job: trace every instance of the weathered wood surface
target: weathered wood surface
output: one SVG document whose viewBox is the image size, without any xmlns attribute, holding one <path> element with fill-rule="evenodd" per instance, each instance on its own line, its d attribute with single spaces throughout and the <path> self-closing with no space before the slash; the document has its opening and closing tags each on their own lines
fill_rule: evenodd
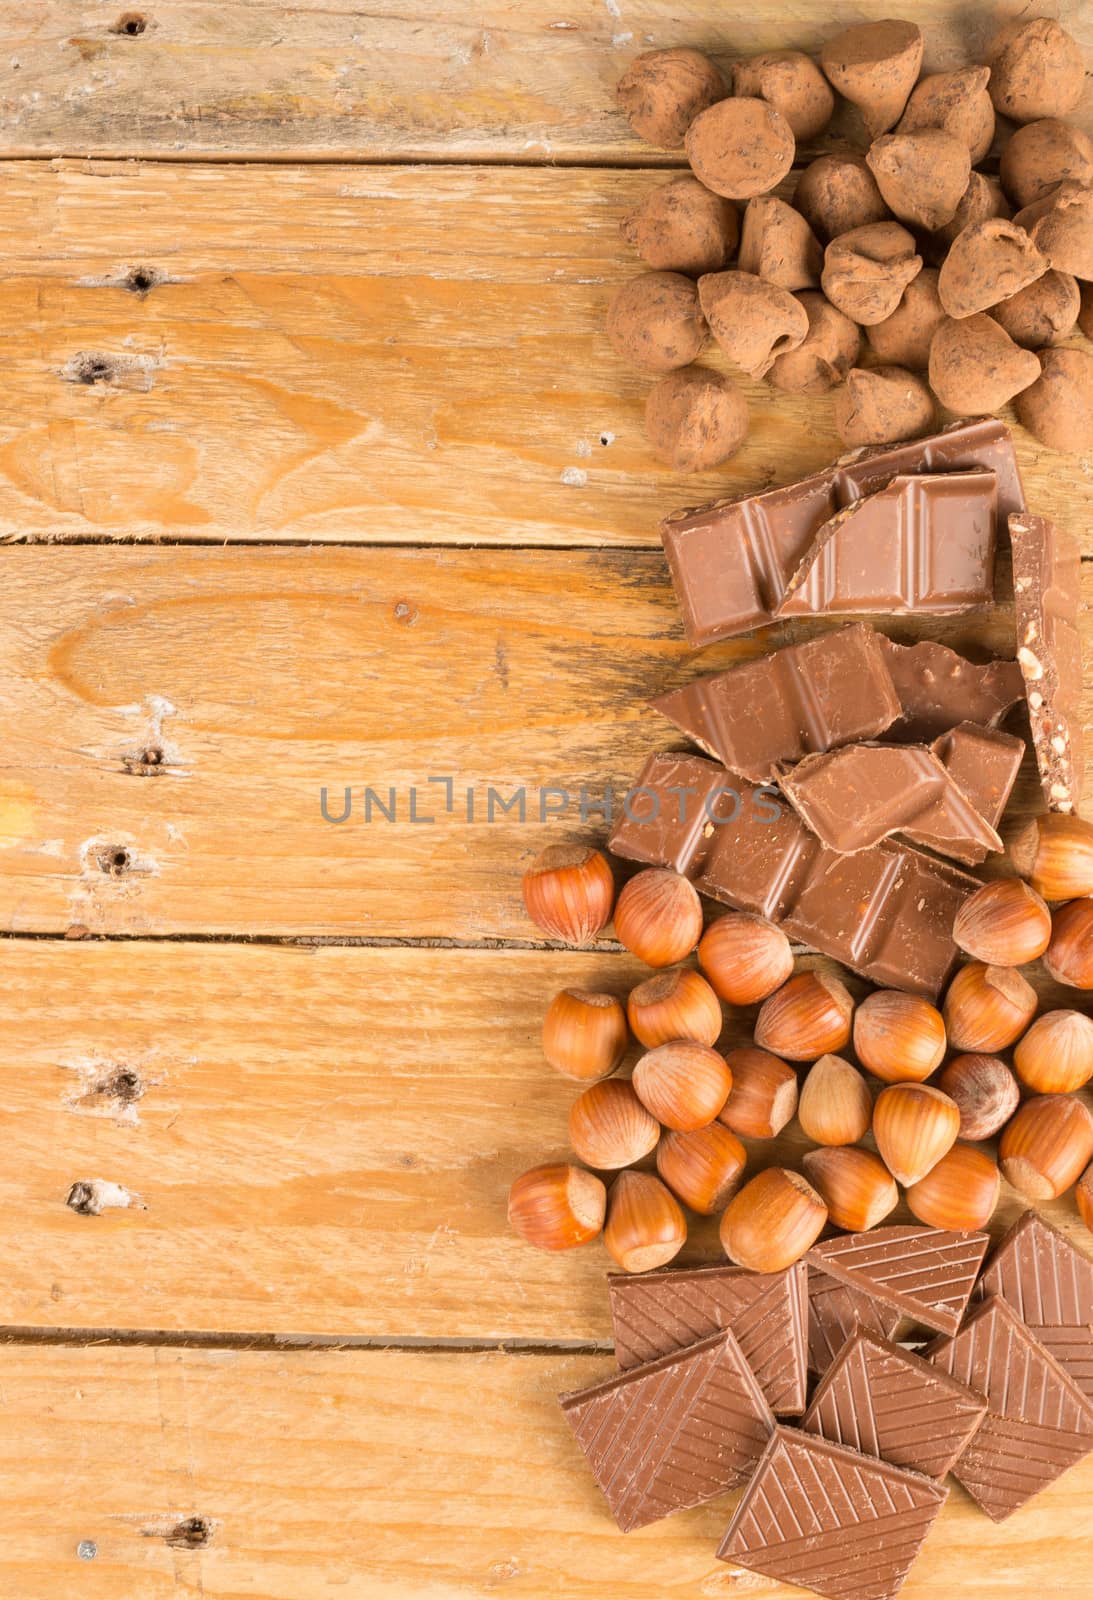
<svg viewBox="0 0 1093 1600">
<path fill-rule="evenodd" d="M 533 1250 L 508 1231 L 504 1209 L 511 1179 L 540 1160 L 567 1159 L 566 1116 L 579 1087 L 550 1070 L 540 1052 L 541 1019 L 551 994 L 572 983 L 624 994 L 646 971 L 629 957 L 609 953 L 257 947 L 208 943 L 10 941 L 3 945 L 6 1158 L 0 1178 L 0 1211 L 6 1218 L 3 1324 L 35 1327 L 193 1331 L 403 1339 L 534 1339 L 557 1343 L 611 1340 L 604 1279 L 610 1260 L 599 1244 L 559 1256 Z M 132 1202 L 86 1216 L 65 1204 L 74 1184 L 97 1181 L 124 1189 Z M 779 1140 L 751 1145 L 752 1165 L 796 1164 L 808 1143 L 794 1123 Z M 714 1223 L 693 1219 L 687 1259 L 722 1259 Z M 1045 1209 L 1090 1254 L 1093 1246 L 1069 1197 Z M 993 1227 L 1000 1232 L 1025 1206 L 1007 1189 Z M 753 1012 L 728 1017 L 724 1044 L 745 1040 Z"/>
<path fill-rule="evenodd" d="M 51 1600 L 76 1594 L 89 1600 L 161 1600 L 185 1594 L 212 1600 L 326 1600 L 332 1594 L 368 1600 L 475 1600 L 502 1592 L 531 1600 L 599 1600 L 607 1593 L 631 1600 L 656 1595 L 797 1597 L 801 1592 L 717 1561 L 714 1552 L 736 1501 L 731 1495 L 626 1537 L 616 1532 L 557 1405 L 557 1393 L 594 1382 L 610 1369 L 605 1357 L 360 1351 L 273 1353 L 181 1350 L 18 1348 L 3 1351 L 4 1431 L 0 1454 L 0 1583 L 17 1600 Z M 1049 1589 L 1060 1600 L 1084 1600 L 1088 1592 L 1088 1528 L 1092 1457 L 1002 1526 L 992 1526 L 956 1485 L 902 1593 L 903 1600 L 1022 1599 Z M 196 1517 L 205 1519 L 198 1548 L 179 1547 Z"/>
<path fill-rule="evenodd" d="M 787 624 L 694 656 L 683 642 L 662 554 L 315 549 L 38 547 L 4 550 L 0 613 L 0 927 L 10 932 L 198 933 L 480 940 L 535 937 L 519 898 L 521 867 L 548 841 L 581 835 L 602 841 L 607 829 L 598 813 L 579 817 L 582 787 L 596 806 L 613 785 L 616 809 L 648 753 L 682 743 L 644 701 L 676 683 L 815 630 L 815 624 Z M 897 634 L 931 632 L 971 651 L 1013 652 L 1012 609 L 1005 606 Z M 490 788 L 507 804 L 526 794 L 526 822 L 490 809 Z M 1011 807 L 1015 815 L 1041 803 L 1028 775 Z M 354 810 L 340 825 L 322 819 L 322 787 L 331 817 L 341 817 L 348 785 Z M 542 807 L 561 809 L 557 788 L 569 795 L 568 810 L 541 823 Z M 368 807 L 368 787 L 397 820 Z M 1093 562 L 1083 568 L 1087 600 L 1093 596 Z"/>
<path fill-rule="evenodd" d="M 780 482 L 824 464 L 839 452 L 830 398 L 797 400 L 745 379 L 752 429 L 744 449 L 722 468 L 689 478 L 656 463 L 643 437 L 643 405 L 652 381 L 615 357 L 602 329 L 613 290 L 641 268 L 618 236 L 620 218 L 659 175 L 647 171 L 320 167 L 8 162 L 0 167 L 0 320 L 6 403 L 0 416 L 0 539 L 374 542 L 657 546 L 660 517 L 682 505 Z M 1018 428 L 1021 461 L 1033 505 L 1085 530 L 1090 465 L 1040 447 Z M 712 345 L 702 361 L 729 370 Z"/>
<path fill-rule="evenodd" d="M 679 160 L 678 153 L 655 153 L 635 140 L 614 106 L 614 83 L 633 55 L 652 47 L 691 45 L 708 50 L 726 67 L 739 56 L 786 46 L 812 51 L 849 22 L 892 14 L 889 0 L 865 0 L 834 12 L 824 0 L 794 0 L 788 5 L 716 4 L 714 0 L 563 0 L 449 0 L 440 8 L 421 0 L 368 5 L 352 0 L 301 0 L 293 5 L 261 0 L 149 0 L 128 9 L 81 0 L 38 0 L 29 10 L 10 6 L 0 24 L 0 152 L 16 155 L 95 154 L 177 157 L 336 157 L 378 160 L 479 158 L 514 161 Z M 927 71 L 981 60 L 997 22 L 1029 11 L 1020 0 L 971 8 L 945 0 L 919 0 L 906 11 L 924 28 Z M 1087 49 L 1093 44 L 1093 25 L 1085 0 L 1047 1 L 1034 14 L 1058 14 Z"/>
</svg>

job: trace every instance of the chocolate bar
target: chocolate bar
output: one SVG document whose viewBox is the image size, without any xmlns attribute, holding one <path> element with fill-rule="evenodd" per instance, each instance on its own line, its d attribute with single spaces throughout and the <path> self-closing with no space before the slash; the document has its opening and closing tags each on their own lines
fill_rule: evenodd
<svg viewBox="0 0 1093 1600">
<path fill-rule="evenodd" d="M 717 1553 L 719 1558 L 783 1582 L 800 1585 L 835 1600 L 889 1600 L 897 1594 L 948 1494 L 934 1479 L 808 1434 L 778 1426 L 745 1492 Z"/>
<path fill-rule="evenodd" d="M 807 1270 L 809 1310 L 808 1343 L 808 1365 L 811 1372 L 822 1375 L 851 1334 L 859 1329 L 884 1339 L 891 1338 L 903 1319 L 901 1311 L 833 1278 L 809 1263 Z"/>
<path fill-rule="evenodd" d="M 849 856 L 827 849 L 784 802 L 779 806 L 765 791 L 744 789 L 727 770 L 699 757 L 665 754 L 649 759 L 612 835 L 609 848 L 618 856 L 675 870 L 689 877 L 702 894 L 781 925 L 786 933 L 880 984 L 936 996 L 948 977 L 958 955 L 950 934 L 957 911 L 979 883 L 956 869 L 891 840 Z"/>
<path fill-rule="evenodd" d="M 729 1327 L 775 1414 L 799 1416 L 806 1403 L 806 1267 L 799 1262 L 781 1273 L 759 1274 L 728 1265 L 691 1269 L 672 1269 L 640 1275 L 609 1274 L 608 1281 L 616 1360 L 624 1371 L 690 1345 Z"/>
<path fill-rule="evenodd" d="M 1084 774 L 1084 740 L 1081 710 L 1082 668 L 1079 623 L 1080 589 L 1080 554 L 1076 539 L 1044 518 L 1023 513 L 1009 518 L 1013 563 L 1018 663 L 1023 674 L 1033 740 L 1043 793 L 1051 811 L 1076 812 L 1080 801 Z"/>
<path fill-rule="evenodd" d="M 866 1233 L 837 1236 L 813 1246 L 806 1259 L 825 1273 L 893 1307 L 923 1326 L 948 1334 L 957 1332 L 989 1242 L 987 1234 L 898 1225 L 876 1228 Z"/>
<path fill-rule="evenodd" d="M 883 489 L 897 474 L 993 471 L 997 488 L 997 516 L 1003 527 L 1009 514 L 1025 510 L 1025 500 L 1009 430 L 994 418 L 961 422 L 928 438 L 858 451 L 800 482 L 749 496 L 731 498 L 674 514 L 662 523 L 661 534 L 689 642 L 697 647 L 773 622 L 784 599 L 788 583 L 806 557 L 819 529 L 846 505 Z"/>
<path fill-rule="evenodd" d="M 930 748 L 990 828 L 996 829 L 1010 797 L 1026 747 L 1024 740 L 996 729 L 982 727 L 964 722 L 933 740 Z"/>
<path fill-rule="evenodd" d="M 975 1290 L 976 1298 L 993 1294 L 1006 1300 L 1093 1403 L 1093 1262 L 1033 1209 L 1027 1209 L 1011 1227 L 994 1252 Z"/>
<path fill-rule="evenodd" d="M 885 740 L 926 744 L 963 722 L 992 729 L 1023 696 L 1025 684 L 1017 661 L 995 660 L 981 666 L 971 662 L 941 643 L 925 640 L 908 647 L 878 635 L 902 710 L 901 716 L 886 730 Z"/>
<path fill-rule="evenodd" d="M 939 1368 L 898 1345 L 859 1331 L 850 1337 L 825 1374 L 800 1425 L 803 1430 L 940 1480 L 957 1460 L 987 1413 L 987 1400 Z"/>
<path fill-rule="evenodd" d="M 985 605 L 992 601 L 997 519 L 997 494 L 994 474 L 988 471 L 897 476 L 883 488 L 838 510 L 817 532 L 805 556 L 790 577 L 777 610 L 778 618 L 829 613 L 954 613 Z"/>
<path fill-rule="evenodd" d="M 1004 1520 L 1093 1449 L 1093 1405 L 1006 1301 L 992 1296 L 977 1307 L 956 1336 L 936 1342 L 925 1352 L 930 1362 L 988 1398 L 988 1414 L 953 1469 L 953 1474 L 982 1509 L 995 1521 Z"/>
<path fill-rule="evenodd" d="M 727 1331 L 584 1390 L 560 1397 L 563 1410 L 621 1531 L 628 1532 L 681 1509 L 704 1503 L 749 1478 L 774 1428 L 773 1415 L 732 1333 Z"/>
<path fill-rule="evenodd" d="M 881 638 L 867 624 L 852 624 L 815 639 L 785 647 L 655 698 L 650 704 L 731 771 L 760 783 L 768 781 L 777 762 L 794 762 L 804 755 L 879 736 L 902 710 L 885 662 Z"/>
</svg>

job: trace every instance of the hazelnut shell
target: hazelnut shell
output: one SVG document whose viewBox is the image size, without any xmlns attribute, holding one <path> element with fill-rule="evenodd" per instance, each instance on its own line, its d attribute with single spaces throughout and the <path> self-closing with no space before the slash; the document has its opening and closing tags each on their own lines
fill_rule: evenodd
<svg viewBox="0 0 1093 1600">
<path fill-rule="evenodd" d="M 838 153 L 819 157 L 800 173 L 792 202 L 819 239 L 824 242 L 857 228 L 890 219 L 890 211 L 863 156 Z"/>
<path fill-rule="evenodd" d="M 778 356 L 799 346 L 808 333 L 808 314 L 793 295 L 748 273 L 729 271 L 702 277 L 698 286 L 702 311 L 718 344 L 736 364 L 754 376 L 763 376 Z"/>
<path fill-rule="evenodd" d="M 626 241 L 651 268 L 696 276 L 721 269 L 731 260 L 739 239 L 739 219 L 734 203 L 712 193 L 696 179 L 685 174 L 651 190 L 623 221 L 621 230 Z"/>
<path fill-rule="evenodd" d="M 996 412 L 1039 377 L 1039 361 L 1033 353 L 1020 349 L 991 317 L 981 313 L 960 319 L 946 318 L 935 334 L 931 346 L 928 374 L 930 384 L 941 403 L 956 413 L 971 416 Z"/>
<path fill-rule="evenodd" d="M 681 149 L 688 128 L 696 116 L 729 93 L 725 79 L 714 63 L 700 51 L 688 47 L 647 51 L 634 60 L 618 82 L 615 96 L 635 135 L 650 144 L 669 149 Z"/>
<path fill-rule="evenodd" d="M 608 312 L 607 333 L 612 347 L 621 358 L 642 369 L 653 372 L 665 372 L 687 365 L 698 355 L 706 341 L 707 329 L 700 309 L 696 285 L 682 274 L 656 271 L 643 274 L 622 285 L 615 295 Z"/>
<path fill-rule="evenodd" d="M 935 231 L 952 219 L 968 185 L 971 168 L 967 146 L 962 140 L 940 128 L 924 128 L 916 132 L 891 134 L 876 139 L 870 147 L 866 159 L 885 201 L 896 216 L 928 231 Z"/>
<path fill-rule="evenodd" d="M 989 45 L 988 59 L 991 70 L 989 91 L 996 110 L 1016 122 L 1027 123 L 1041 118 L 1064 116 L 1079 104 L 1084 84 L 1084 65 L 1081 53 L 1074 40 L 1058 22 L 1047 17 L 1024 22 L 1014 22 L 1002 27 Z"/>
<path fill-rule="evenodd" d="M 733 69 L 733 93 L 739 97 L 753 97 L 765 100 L 781 113 L 798 141 L 814 138 L 826 128 L 835 108 L 835 98 L 829 85 L 816 63 L 803 52 L 793 50 L 767 52 L 735 63 Z"/>
<path fill-rule="evenodd" d="M 922 259 L 916 252 L 913 236 L 897 222 L 883 222 L 854 229 L 832 240 L 826 248 L 821 284 L 828 299 L 847 316 L 861 325 L 872 325 L 883 320 L 895 311 L 907 285 L 921 271 Z"/>
<path fill-rule="evenodd" d="M 832 305 L 823 294 L 815 291 L 803 291 L 795 297 L 804 309 L 808 320 L 808 331 L 803 342 L 797 348 L 777 357 L 766 375 L 773 386 L 787 393 L 814 395 L 826 393 L 844 380 L 860 354 L 861 337 L 858 325 Z"/>
<path fill-rule="evenodd" d="M 823 250 L 804 218 L 789 204 L 772 196 L 759 196 L 748 201 L 744 214 L 737 265 L 741 271 L 752 273 L 770 283 L 790 291 L 818 287 L 823 260 Z"/>
<path fill-rule="evenodd" d="M 744 396 L 730 378 L 709 370 L 689 366 L 660 378 L 648 395 L 645 413 L 646 435 L 655 454 L 678 472 L 693 472 L 712 468 L 735 453 L 747 438 L 748 412 Z"/>
<path fill-rule="evenodd" d="M 821 54 L 821 66 L 830 83 L 848 100 L 858 107 L 870 136 L 874 137 L 895 125 L 903 112 L 912 89 L 917 81 L 922 62 L 923 42 L 921 31 L 911 22 L 893 19 L 858 24 L 844 30 L 824 45 Z"/>
<path fill-rule="evenodd" d="M 835 425 L 844 444 L 854 446 L 890 443 L 912 438 L 931 431 L 937 417 L 934 399 L 925 381 L 917 374 L 899 366 L 881 366 L 872 368 L 850 370 L 845 386 L 836 393 L 834 405 Z"/>
<path fill-rule="evenodd" d="M 746 199 L 770 191 L 786 176 L 792 166 L 796 147 L 794 136 L 784 117 L 764 100 L 749 98 L 725 99 L 703 111 L 689 127 L 685 142 L 688 158 L 697 177 L 711 190 L 729 199 Z"/>
<path fill-rule="evenodd" d="M 881 362 L 891 365 L 925 371 L 928 365 L 930 344 L 936 330 L 946 315 L 938 294 L 938 268 L 926 267 L 908 284 L 898 305 L 891 315 L 867 329 L 868 342 Z"/>
<path fill-rule="evenodd" d="M 1040 351 L 1041 373 L 1037 380 L 1016 398 L 1015 407 L 1019 421 L 1042 443 L 1059 451 L 1079 453 L 1093 449 L 1093 355 L 1086 350 L 1071 348 L 1047 348 Z"/>
<path fill-rule="evenodd" d="M 939 274 L 938 293 L 947 315 L 962 318 L 984 310 L 1016 294 L 1048 272 L 1049 264 L 1024 229 L 1005 219 L 993 218 L 967 226 L 954 241 Z"/>
<path fill-rule="evenodd" d="M 992 143 L 995 129 L 995 112 L 987 88 L 991 70 L 982 66 L 970 66 L 958 70 L 926 76 L 913 89 L 897 128 L 898 133 L 914 132 L 927 128 L 941 128 L 966 144 L 972 165 L 986 157 Z"/>
</svg>

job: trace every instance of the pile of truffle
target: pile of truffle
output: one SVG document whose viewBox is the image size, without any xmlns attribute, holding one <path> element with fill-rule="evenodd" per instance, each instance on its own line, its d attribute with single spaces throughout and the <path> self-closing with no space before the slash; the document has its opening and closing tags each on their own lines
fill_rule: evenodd
<svg viewBox="0 0 1093 1600">
<path fill-rule="evenodd" d="M 694 176 L 678 176 L 652 189 L 623 223 L 624 236 L 651 269 L 622 286 L 608 311 L 608 334 L 616 353 L 647 372 L 663 374 L 648 397 L 645 425 L 652 448 L 678 471 L 707 469 L 735 453 L 748 433 L 747 402 L 731 378 L 694 364 L 710 334 L 734 365 L 790 394 L 834 394 L 835 425 L 847 446 L 893 442 L 930 431 L 938 402 L 962 416 L 990 414 L 1013 400 L 1019 420 L 1045 445 L 1070 452 L 1093 448 L 1093 353 L 1064 343 L 1077 327 L 1093 337 L 1093 139 L 1062 119 L 1080 102 L 1085 69 L 1076 43 L 1057 22 L 1041 19 L 1007 25 L 989 46 L 989 63 L 922 77 L 922 32 L 910 21 L 889 20 L 852 26 L 824 45 L 818 64 L 800 51 L 771 52 L 734 64 L 732 93 L 715 62 L 692 48 L 656 50 L 637 57 L 618 85 L 618 99 L 637 135 L 660 148 L 685 148 Z M 798 142 L 820 135 L 835 111 L 836 91 L 855 106 L 869 146 L 864 154 L 824 154 L 802 170 L 790 204 L 771 193 L 792 171 Z M 995 144 L 996 112 L 1017 126 L 1002 147 L 998 178 L 975 169 Z M 871 364 L 861 364 L 864 333 Z"/>
</svg>

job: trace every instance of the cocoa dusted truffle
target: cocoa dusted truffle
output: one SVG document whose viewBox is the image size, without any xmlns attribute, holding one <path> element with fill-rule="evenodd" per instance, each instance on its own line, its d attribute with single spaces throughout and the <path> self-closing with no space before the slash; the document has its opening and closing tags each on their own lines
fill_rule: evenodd
<svg viewBox="0 0 1093 1600">
<path fill-rule="evenodd" d="M 693 366 L 668 374 L 656 383 L 648 396 L 645 414 L 646 433 L 655 454 L 678 472 L 691 472 L 712 468 L 735 453 L 743 443 L 748 433 L 748 412 L 743 394 L 727 376 Z"/>
<path fill-rule="evenodd" d="M 802 291 L 795 296 L 808 317 L 808 332 L 800 346 L 776 358 L 766 375 L 774 387 L 785 392 L 812 396 L 824 394 L 844 380 L 860 354 L 861 336 L 858 326 L 829 302 L 820 292 Z"/>
<path fill-rule="evenodd" d="M 771 283 L 791 291 L 818 286 L 823 262 L 823 250 L 803 217 L 791 205 L 771 195 L 752 198 L 745 209 L 738 260 L 740 270 L 752 273 Z"/>
<path fill-rule="evenodd" d="M 1076 324 L 1080 306 L 1080 296 L 1077 281 L 1071 276 L 1052 269 L 1013 296 L 991 307 L 991 314 L 1015 343 L 1026 349 L 1039 350 L 1058 343 L 1069 336 Z"/>
<path fill-rule="evenodd" d="M 917 132 L 886 135 L 875 140 L 865 157 L 886 202 L 896 216 L 928 231 L 935 231 L 953 218 L 968 185 L 971 168 L 967 146 L 962 140 L 940 128 L 925 128 Z"/>
<path fill-rule="evenodd" d="M 1025 228 L 1053 268 L 1084 280 L 1093 279 L 1093 190 L 1073 181 L 1065 181 L 1049 194 L 1017 214 L 1013 221 Z"/>
<path fill-rule="evenodd" d="M 698 355 L 706 340 L 707 328 L 700 309 L 697 286 L 689 279 L 677 273 L 657 271 L 643 274 L 622 285 L 615 295 L 608 312 L 607 333 L 615 352 L 625 360 L 647 371 L 663 372 L 687 365 Z"/>
<path fill-rule="evenodd" d="M 1041 365 L 1034 353 L 1018 348 L 994 319 L 984 314 L 977 314 L 960 319 L 947 318 L 938 329 L 932 342 L 929 365 L 929 382 L 941 403 L 956 413 L 973 416 L 997 411 L 1038 378 Z"/>
<path fill-rule="evenodd" d="M 934 334 L 946 315 L 938 295 L 938 269 L 927 266 L 907 286 L 897 307 L 887 318 L 867 328 L 867 337 L 870 345 L 881 361 L 890 365 L 923 371 L 928 367 L 930 346 Z"/>
<path fill-rule="evenodd" d="M 814 61 L 803 52 L 790 50 L 767 52 L 735 63 L 733 70 L 733 93 L 739 97 L 753 97 L 765 100 L 777 109 L 789 125 L 797 141 L 814 138 L 826 128 L 834 111 L 835 99 L 829 84 Z"/>
<path fill-rule="evenodd" d="M 1045 118 L 1018 128 L 1003 149 L 1000 162 L 1000 177 L 1007 194 L 1018 208 L 1032 204 L 1048 194 L 1062 181 L 1073 180 L 1086 186 L 1093 182 L 1093 140 L 1080 129 L 1054 118 Z"/>
<path fill-rule="evenodd" d="M 877 324 L 894 312 L 906 287 L 921 270 L 923 259 L 916 253 L 913 236 L 898 223 L 888 222 L 857 228 L 832 240 L 827 247 L 821 282 L 829 301 L 860 325 Z"/>
<path fill-rule="evenodd" d="M 1078 319 L 1078 325 L 1087 338 L 1093 339 L 1093 284 L 1086 283 L 1081 286 L 1081 302 Z"/>
<path fill-rule="evenodd" d="M 1024 229 L 1005 219 L 995 218 L 969 225 L 956 238 L 940 270 L 938 290 L 944 309 L 950 317 L 962 318 L 984 310 L 1014 295 L 1048 271 L 1049 264 Z"/>
<path fill-rule="evenodd" d="M 650 191 L 622 222 L 623 237 L 651 268 L 695 275 L 722 269 L 731 260 L 739 239 L 739 219 L 734 203 L 712 193 L 693 176 L 679 176 Z"/>
<path fill-rule="evenodd" d="M 684 140 L 688 158 L 697 177 L 716 193 L 731 199 L 745 199 L 768 192 L 784 178 L 792 166 L 795 152 L 795 138 L 784 116 L 766 101 L 753 98 L 724 99 L 699 115 L 691 125 Z"/>
<path fill-rule="evenodd" d="M 959 70 L 926 76 L 913 89 L 897 129 L 898 133 L 911 133 L 926 128 L 940 128 L 967 144 L 972 165 L 983 159 L 991 148 L 995 129 L 995 112 L 987 88 L 991 70 L 981 66 L 971 66 Z"/>
<path fill-rule="evenodd" d="M 1013 22 L 1000 29 L 989 46 L 990 83 L 989 91 L 996 110 L 1016 122 L 1027 123 L 1041 118 L 1064 116 L 1076 107 L 1081 97 L 1084 78 L 1084 66 L 1080 50 L 1074 40 L 1058 22 L 1048 18 L 1039 18 L 1025 22 Z"/>
<path fill-rule="evenodd" d="M 835 423 L 841 439 L 848 447 L 896 442 L 918 436 L 932 430 L 936 416 L 934 399 L 924 379 L 898 366 L 880 366 L 869 369 L 852 369 L 848 375 L 846 383 L 836 394 L 834 404 Z"/>
<path fill-rule="evenodd" d="M 1011 217 L 1010 209 L 998 179 L 973 171 L 970 175 L 968 184 L 952 219 L 932 234 L 928 242 L 933 258 L 940 264 L 948 247 L 964 228 L 972 223 L 985 220 L 990 217 Z"/>
<path fill-rule="evenodd" d="M 792 294 L 745 272 L 729 271 L 702 277 L 698 286 L 702 311 L 718 344 L 736 364 L 754 376 L 763 376 L 778 356 L 799 346 L 808 333 L 808 318 L 805 310 Z"/>
<path fill-rule="evenodd" d="M 717 66 L 702 52 L 688 47 L 649 51 L 637 57 L 619 80 L 616 91 L 618 104 L 626 116 L 635 135 L 651 145 L 672 149 L 682 148 L 688 127 L 696 116 L 728 93 L 727 83 Z"/>
<path fill-rule="evenodd" d="M 858 107 L 869 135 L 874 138 L 896 124 L 903 111 L 920 72 L 923 49 L 922 33 L 914 23 L 902 20 L 885 20 L 859 24 L 846 29 L 825 44 L 821 53 L 821 66 L 830 83 L 848 100 Z"/>
<path fill-rule="evenodd" d="M 853 229 L 889 219 L 890 212 L 863 157 L 849 154 L 832 154 L 818 157 L 800 175 L 792 201 L 820 240 L 826 242 Z"/>
<path fill-rule="evenodd" d="M 1040 352 L 1042 371 L 1039 379 L 1017 397 L 1015 407 L 1019 421 L 1042 443 L 1059 451 L 1082 452 L 1093 449 L 1093 355 L 1084 350 L 1050 348 Z"/>
</svg>

